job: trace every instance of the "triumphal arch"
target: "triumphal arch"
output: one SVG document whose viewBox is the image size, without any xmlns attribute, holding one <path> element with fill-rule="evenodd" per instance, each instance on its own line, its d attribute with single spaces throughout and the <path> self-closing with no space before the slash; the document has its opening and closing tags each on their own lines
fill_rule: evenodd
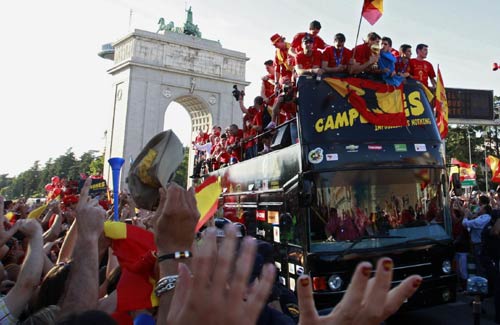
<svg viewBox="0 0 500 325">
<path fill-rule="evenodd" d="M 148 141 L 155 135 L 164 130 L 164 115 L 170 103 L 177 102 L 185 108 L 192 120 L 192 131 L 195 135 L 199 129 L 212 125 L 228 126 L 233 123 L 241 124 L 241 113 L 238 103 L 232 95 L 233 85 L 237 85 L 240 90 L 249 84 L 245 79 L 245 64 L 248 59 L 244 53 L 223 48 L 220 42 L 202 38 L 197 26 L 187 21 L 183 28 L 175 28 L 171 22 L 170 28 L 160 28 L 156 33 L 137 29 L 112 44 L 114 65 L 108 71 L 113 77 L 113 85 L 112 124 L 108 133 L 105 157 L 122 157 L 126 160 L 121 173 L 122 186 L 132 162 Z M 105 178 L 111 183 L 111 173 L 107 162 L 104 169 Z M 189 165 L 192 166 L 192 154 Z"/>
</svg>

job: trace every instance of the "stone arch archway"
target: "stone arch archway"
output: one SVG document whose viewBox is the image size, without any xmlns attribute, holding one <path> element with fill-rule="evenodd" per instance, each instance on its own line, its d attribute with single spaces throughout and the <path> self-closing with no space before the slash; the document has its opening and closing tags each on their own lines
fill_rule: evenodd
<svg viewBox="0 0 500 325">
<path fill-rule="evenodd" d="M 172 101 L 176 102 L 185 108 L 191 118 L 191 132 L 192 136 L 196 134 L 200 129 L 206 130 L 206 127 L 212 125 L 212 115 L 210 111 L 208 103 L 201 99 L 196 96 L 190 95 L 192 96 L 182 96 Z"/>
<path fill-rule="evenodd" d="M 238 104 L 232 96 L 233 84 L 241 89 L 249 84 L 245 79 L 245 64 L 248 59 L 243 53 L 222 48 L 220 43 L 187 35 L 167 32 L 163 35 L 140 30 L 136 30 L 113 44 L 115 50 L 114 65 L 108 72 L 113 76 L 113 89 L 114 93 L 111 130 L 107 139 L 106 160 L 110 157 L 124 157 L 125 161 L 121 175 L 122 186 L 131 164 L 135 158 L 149 140 L 164 129 L 164 114 L 171 102 L 176 102 L 183 106 L 190 115 L 192 123 L 191 134 L 195 134 L 201 128 L 206 128 L 206 125 L 228 125 L 232 123 L 241 124 L 241 114 Z M 111 185 L 111 171 L 109 166 L 105 166 L 104 175 Z"/>
</svg>

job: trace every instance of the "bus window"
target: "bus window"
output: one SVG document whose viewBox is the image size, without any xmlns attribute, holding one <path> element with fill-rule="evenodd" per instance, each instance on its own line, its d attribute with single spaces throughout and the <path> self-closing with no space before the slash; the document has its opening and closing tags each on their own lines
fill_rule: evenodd
<svg viewBox="0 0 500 325">
<path fill-rule="evenodd" d="M 403 241 L 421 238 L 447 239 L 443 217 L 444 197 L 441 192 L 441 171 L 436 169 L 421 168 L 416 169 L 360 170 L 322 173 L 315 175 L 316 197 L 310 212 L 310 238 L 312 247 L 317 243 L 331 243 L 329 250 L 338 247 L 340 251 L 351 242 L 359 238 L 368 236 L 379 237 L 379 240 L 355 246 L 358 250 L 365 245 L 374 245 L 378 247 L 397 244 L 397 240 Z"/>
</svg>

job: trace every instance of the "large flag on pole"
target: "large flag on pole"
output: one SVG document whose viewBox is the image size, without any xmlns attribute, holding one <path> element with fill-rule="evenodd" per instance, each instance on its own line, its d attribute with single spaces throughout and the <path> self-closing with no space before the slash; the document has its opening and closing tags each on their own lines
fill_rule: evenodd
<svg viewBox="0 0 500 325">
<path fill-rule="evenodd" d="M 500 183 L 500 173 L 499 162 L 499 158 L 489 155 L 486 159 L 486 163 L 490 168 L 492 172 L 492 177 L 491 181 L 496 183 Z"/>
<path fill-rule="evenodd" d="M 364 0 L 362 15 L 371 25 L 374 25 L 379 19 L 382 16 L 383 12 L 383 0 Z"/>
<path fill-rule="evenodd" d="M 446 138 L 448 131 L 448 107 L 445 88 L 444 85 L 439 66 L 438 65 L 437 74 L 436 97 L 435 105 L 436 113 L 436 120 L 439 131 L 442 139 Z"/>
</svg>

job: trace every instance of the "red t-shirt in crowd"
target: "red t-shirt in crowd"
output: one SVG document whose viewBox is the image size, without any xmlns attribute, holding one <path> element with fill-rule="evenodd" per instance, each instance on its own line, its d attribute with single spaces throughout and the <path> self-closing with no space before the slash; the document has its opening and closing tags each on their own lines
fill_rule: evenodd
<svg viewBox="0 0 500 325">
<path fill-rule="evenodd" d="M 269 74 L 265 76 L 262 78 L 267 78 L 267 80 L 262 80 L 262 84 L 264 88 L 264 95 L 266 98 L 270 98 L 274 93 L 274 87 L 275 89 L 274 82 L 273 83 L 275 76 L 270 74 Z"/>
<path fill-rule="evenodd" d="M 303 69 L 310 69 L 314 67 L 314 66 L 319 67 L 321 67 L 322 53 L 316 50 L 313 50 L 311 56 L 307 56 L 302 52 L 297 55 L 296 60 L 296 66 L 301 65 L 302 70 Z"/>
<path fill-rule="evenodd" d="M 337 49 L 333 46 L 328 46 L 324 51 L 322 55 L 322 61 L 327 61 L 328 63 L 328 67 L 336 67 L 340 65 L 348 65 L 350 60 L 352 56 L 352 51 L 344 47 L 341 50 Z"/>
<path fill-rule="evenodd" d="M 296 116 L 297 108 L 296 104 L 293 102 L 285 102 L 280 106 L 280 110 L 285 113 L 286 119 L 287 120 L 289 120 L 295 117 Z"/>
<path fill-rule="evenodd" d="M 411 59 L 409 64 L 410 68 L 410 74 L 414 79 L 418 80 L 422 83 L 427 86 L 429 86 L 428 81 L 429 78 L 435 78 L 436 76 L 435 72 L 431 63 L 425 60 L 419 60 L 415 58 Z"/>
<path fill-rule="evenodd" d="M 291 46 L 291 47 L 295 49 L 296 53 L 302 52 L 302 40 L 307 32 L 303 32 L 295 35 L 292 41 Z M 325 49 L 327 45 L 326 44 L 322 39 L 322 38 L 317 35 L 313 37 L 313 44 L 312 48 L 315 50 L 321 49 Z"/>
<path fill-rule="evenodd" d="M 202 135 L 198 134 L 195 139 L 195 143 L 199 144 L 203 144 L 207 142 L 209 138 L 209 137 L 208 133 L 203 133 Z"/>
<path fill-rule="evenodd" d="M 240 141 L 243 137 L 243 131 L 240 129 L 238 129 L 238 131 L 236 135 L 230 135 L 227 141 L 226 146 L 230 146 L 239 143 Z M 233 150 L 235 151 L 239 161 L 241 161 L 241 148 L 237 148 Z"/>
<path fill-rule="evenodd" d="M 368 62 L 372 54 L 372 52 L 368 44 L 369 43 L 364 43 L 357 46 L 353 50 L 355 53 L 354 59 L 360 64 L 364 64 L 364 63 Z"/>
<path fill-rule="evenodd" d="M 405 73 L 410 72 L 410 65 L 409 67 L 410 60 L 404 60 L 400 57 L 398 57 L 396 62 L 395 67 L 397 73 Z"/>
</svg>

